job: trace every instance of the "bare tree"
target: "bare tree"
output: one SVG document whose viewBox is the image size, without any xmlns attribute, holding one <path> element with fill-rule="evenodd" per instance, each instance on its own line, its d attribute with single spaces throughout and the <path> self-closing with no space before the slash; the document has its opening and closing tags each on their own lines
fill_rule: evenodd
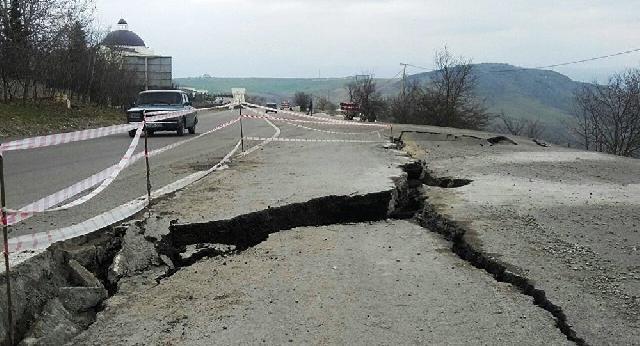
<svg viewBox="0 0 640 346">
<path fill-rule="evenodd" d="M 36 102 L 46 92 L 50 98 L 54 93 L 63 93 L 80 102 L 96 102 L 105 104 L 126 105 L 137 92 L 132 74 L 122 69 L 123 55 L 117 50 L 105 51 L 100 45 L 102 35 L 92 27 L 95 19 L 94 12 L 94 0 L 0 0 L 0 76 L 3 101 L 8 102 L 16 98 L 21 99 L 24 105 L 30 97 Z"/>
<path fill-rule="evenodd" d="M 531 138 L 539 138 L 545 133 L 545 126 L 539 119 L 533 120 L 509 117 L 502 112 L 502 113 L 496 117 L 501 121 L 495 125 L 495 129 L 497 132 L 506 133 L 519 136 L 522 135 Z"/>
<path fill-rule="evenodd" d="M 484 100 L 479 99 L 476 95 L 477 80 L 473 72 L 472 60 L 461 57 L 454 57 L 446 47 L 435 54 L 435 62 L 436 70 L 432 72 L 428 81 L 422 85 L 416 84 L 410 85 L 406 93 L 390 100 L 390 113 L 388 117 L 401 122 L 475 129 L 486 128 L 491 116 L 484 105 Z"/>
<path fill-rule="evenodd" d="M 579 137 L 587 149 L 595 150 L 623 156 L 636 156 L 640 150 L 640 70 L 631 70 L 621 74 L 616 74 L 609 78 L 608 84 L 603 86 L 595 85 L 585 85 L 576 92 L 576 105 L 577 105 L 575 134 Z"/>
<path fill-rule="evenodd" d="M 294 95 L 294 105 L 299 106 L 301 111 L 306 112 L 311 102 L 311 95 L 303 92 L 296 92 Z"/>
<path fill-rule="evenodd" d="M 362 75 L 346 85 L 347 90 L 350 96 L 350 100 L 358 105 L 361 115 L 361 120 L 372 122 L 376 121 L 378 117 L 385 109 L 386 105 L 376 87 L 376 83 L 371 75 Z"/>
<path fill-rule="evenodd" d="M 326 98 L 322 97 L 318 99 L 317 103 L 316 108 L 321 111 L 327 111 L 331 112 L 336 110 L 337 106 Z"/>
<path fill-rule="evenodd" d="M 431 125 L 478 129 L 483 128 L 488 124 L 489 115 L 482 101 L 477 98 L 475 91 L 477 84 L 477 78 L 472 74 L 473 69 L 472 60 L 460 57 L 454 57 L 445 46 L 441 51 L 436 52 L 435 57 L 436 72 L 425 93 L 424 106 L 428 111 Z"/>
</svg>

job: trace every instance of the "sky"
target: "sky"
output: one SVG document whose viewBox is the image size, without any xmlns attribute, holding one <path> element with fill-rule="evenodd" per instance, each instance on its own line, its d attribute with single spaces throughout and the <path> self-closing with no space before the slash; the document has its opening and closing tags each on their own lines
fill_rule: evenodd
<svg viewBox="0 0 640 346">
<path fill-rule="evenodd" d="M 395 76 L 401 71 L 401 62 L 432 68 L 435 51 L 445 46 L 454 54 L 472 59 L 474 63 L 489 62 L 507 63 L 524 67 L 543 66 L 640 48 L 640 0 L 595 1 L 585 0 L 271 0 L 96 0 L 99 27 L 115 29 L 119 18 L 127 19 L 130 29 L 140 35 L 149 47 L 159 54 L 172 56 L 174 77 L 209 75 L 219 77 L 339 77 L 365 73 L 386 79 Z M 640 52 L 614 58 L 553 69 L 576 80 L 601 81 L 613 73 L 640 66 Z M 408 74 L 423 72 L 415 68 L 408 68 Z"/>
</svg>

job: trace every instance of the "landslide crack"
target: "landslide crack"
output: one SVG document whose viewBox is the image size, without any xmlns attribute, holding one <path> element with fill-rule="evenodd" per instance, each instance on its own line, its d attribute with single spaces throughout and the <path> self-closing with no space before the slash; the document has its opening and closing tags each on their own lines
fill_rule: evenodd
<svg viewBox="0 0 640 346">
<path fill-rule="evenodd" d="M 439 213 L 434 206 L 428 203 L 428 199 L 424 199 L 422 211 L 416 217 L 419 224 L 432 232 L 439 233 L 452 243 L 451 251 L 475 267 L 486 271 L 497 281 L 511 284 L 523 294 L 532 297 L 534 304 L 550 313 L 556 319 L 556 327 L 571 341 L 579 345 L 589 345 L 584 339 L 578 336 L 576 332 L 568 322 L 562 307 L 552 302 L 547 298 L 544 290 L 535 287 L 533 281 L 508 269 L 506 265 L 480 250 L 466 240 L 465 235 L 467 230 L 454 221 Z M 433 176 L 423 163 L 419 161 L 419 165 L 422 169 L 422 179 L 427 182 L 441 182 L 432 185 L 443 187 L 455 187 L 456 183 L 452 183 L 448 186 L 440 186 L 444 182 L 451 182 L 450 178 L 438 178 Z M 410 168 L 415 176 L 418 170 L 415 162 Z M 466 185 L 472 180 L 458 179 L 460 181 L 466 181 Z"/>
<path fill-rule="evenodd" d="M 170 232 L 155 244 L 159 254 L 168 256 L 176 265 L 176 271 L 180 267 L 188 266 L 205 257 L 219 256 L 242 251 L 258 244 L 267 239 L 270 234 L 299 227 L 318 226 L 379 221 L 387 219 L 405 219 L 412 218 L 429 231 L 439 233 L 452 243 L 451 251 L 475 267 L 486 271 L 497 281 L 511 284 L 523 294 L 533 298 L 533 303 L 551 314 L 556 320 L 555 326 L 571 341 L 579 345 L 588 345 L 585 340 L 577 336 L 576 332 L 568 323 L 567 318 L 561 307 L 548 299 L 544 290 L 537 288 L 530 279 L 512 272 L 505 265 L 466 241 L 465 237 L 466 229 L 439 213 L 425 198 L 422 189 L 423 184 L 445 188 L 454 188 L 468 185 L 472 180 L 459 178 L 437 177 L 430 172 L 421 161 L 415 161 L 401 167 L 406 174 L 394 179 L 395 189 L 356 196 L 330 196 L 313 199 L 306 202 L 276 207 L 241 215 L 230 219 L 190 224 L 172 224 L 169 228 Z M 205 248 L 194 256 L 186 257 L 186 252 Z M 228 250 L 220 251 L 221 246 L 229 246 Z"/>
<path fill-rule="evenodd" d="M 159 241 L 157 245 L 158 252 L 167 256 L 178 266 L 184 266 L 194 263 L 193 259 L 186 260 L 180 255 L 187 250 L 187 246 L 206 244 L 213 244 L 233 246 L 236 251 L 241 251 L 258 244 L 268 238 L 269 234 L 298 227 L 353 223 L 384 220 L 397 209 L 391 204 L 396 203 L 393 191 L 382 191 L 365 195 L 351 196 L 330 196 L 313 199 L 309 201 L 271 208 L 238 216 L 231 219 L 191 224 L 175 224 L 170 226 L 170 232 Z"/>
</svg>

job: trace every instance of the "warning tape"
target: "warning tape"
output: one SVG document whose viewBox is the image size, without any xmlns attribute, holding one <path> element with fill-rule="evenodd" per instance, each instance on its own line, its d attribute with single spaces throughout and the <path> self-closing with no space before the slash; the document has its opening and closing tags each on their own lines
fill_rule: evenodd
<svg viewBox="0 0 640 346">
<path fill-rule="evenodd" d="M 46 248 L 49 244 L 87 234 L 114 224 L 127 218 L 144 209 L 148 203 L 146 194 L 131 201 L 104 213 L 78 224 L 59 229 L 36 233 L 10 238 L 8 246 L 9 252 L 14 252 L 28 250 L 35 250 Z M 218 163 L 206 171 L 197 172 L 152 192 L 151 197 L 155 199 L 176 191 L 185 187 L 215 171 L 223 169 L 240 147 L 240 142 L 239 140 L 232 150 Z"/>
<path fill-rule="evenodd" d="M 244 152 L 239 155 L 241 157 L 245 156 L 263 147 L 269 143 L 277 139 L 281 133 L 281 130 L 268 119 L 264 119 L 268 124 L 276 130 L 276 131 L 272 137 L 263 139 L 261 143 Z"/>
<path fill-rule="evenodd" d="M 273 138 L 272 141 L 287 142 L 322 142 L 345 143 L 381 143 L 381 141 L 364 140 L 346 139 L 319 139 L 297 138 Z M 245 137 L 246 140 L 251 140 L 260 141 L 267 140 L 267 138 L 261 137 Z"/>
<path fill-rule="evenodd" d="M 363 124 L 355 123 L 333 123 L 317 121 L 294 119 L 283 118 L 270 116 L 258 115 L 249 115 L 243 114 L 243 118 L 258 119 L 270 119 L 268 120 L 287 122 L 302 123 L 322 125 L 339 126 L 353 126 L 355 127 L 360 126 Z M 375 130 L 378 131 L 380 130 Z"/>
<path fill-rule="evenodd" d="M 143 210 L 148 205 L 146 194 L 131 201 L 83 222 L 64 228 L 10 238 L 7 246 L 9 252 L 15 252 L 29 250 L 37 250 L 45 248 L 52 243 L 88 234 L 126 219 Z M 205 177 L 213 172 L 226 168 L 226 165 L 237 152 L 240 149 L 241 141 L 238 141 L 233 149 L 219 162 L 208 170 L 194 173 L 177 181 L 152 192 L 151 198 L 155 199 L 174 192 L 187 186 Z M 276 130 L 275 134 L 271 137 L 263 139 L 263 142 L 238 155 L 240 157 L 247 155 L 262 147 L 273 140 L 280 135 L 280 129 L 268 120 L 264 120 L 268 123 Z M 236 123 L 241 118 L 236 118 L 229 123 Z"/>
<path fill-rule="evenodd" d="M 296 120 L 290 120 L 281 118 L 277 118 L 269 116 L 265 116 L 261 118 L 281 121 L 293 126 L 304 129 L 319 132 L 331 134 L 350 135 L 363 135 L 377 133 L 380 135 L 379 132 L 382 130 L 376 130 L 364 132 L 345 132 L 325 130 L 313 128 L 293 123 Z M 303 122 L 309 122 L 308 120 Z M 327 124 L 326 122 L 321 124 Z"/>
<path fill-rule="evenodd" d="M 137 146 L 143 130 L 144 128 L 144 122 L 137 127 L 135 135 L 125 153 L 115 166 L 103 180 L 100 186 L 90 194 L 67 205 L 55 209 L 58 210 L 65 209 L 84 203 L 105 189 L 117 176 L 126 166 L 133 152 Z M 52 198 L 59 197 L 62 195 L 57 193 L 40 200 L 35 210 L 24 209 L 18 211 L 7 209 L 5 209 L 6 216 L 2 219 L 0 223 L 4 225 L 13 225 L 22 220 L 29 218 L 36 212 L 41 212 L 45 211 L 45 205 L 52 203 Z M 100 181 L 96 181 L 95 184 L 100 183 Z"/>
<path fill-rule="evenodd" d="M 120 167 L 120 163 L 110 167 L 84 180 L 23 207 L 18 210 L 6 209 L 7 215 L 7 224 L 12 225 L 25 220 L 31 217 L 35 214 L 50 211 L 56 211 L 70 208 L 86 202 L 90 199 L 94 197 L 114 180 L 109 177 L 116 177 L 122 169 L 131 165 L 144 157 L 144 151 L 132 156 L 124 163 L 124 167 Z M 152 151 L 147 154 L 152 157 L 217 131 L 239 122 L 239 117 L 219 125 L 216 127 L 189 139 L 183 140 Z M 103 185 L 92 192 L 92 193 L 66 205 L 53 209 L 50 208 L 59 204 L 93 187 L 103 181 Z M 110 180 L 109 184 L 104 184 L 106 180 Z M 140 127 L 143 127 L 141 123 Z"/>
<path fill-rule="evenodd" d="M 354 122 L 342 120 L 323 118 L 319 117 L 315 117 L 308 115 L 296 112 L 285 110 L 279 110 L 255 104 L 245 102 L 246 105 L 266 110 L 276 110 L 285 114 L 288 114 L 299 117 L 313 119 L 316 121 L 322 121 L 325 123 L 342 124 L 355 126 L 359 126 L 380 127 L 387 128 L 391 125 L 387 124 L 373 123 L 368 123 Z"/>
<path fill-rule="evenodd" d="M 136 129 L 140 124 L 135 123 L 128 124 L 116 125 L 98 128 L 65 133 L 61 133 L 27 138 L 8 142 L 0 144 L 0 156 L 3 152 L 10 151 L 25 150 L 65 144 L 73 142 L 89 140 L 126 132 Z M 198 109 L 181 111 L 162 111 L 146 113 L 147 117 L 146 122 L 155 122 L 181 116 L 199 110 L 211 110 L 219 107 L 211 107 Z"/>
</svg>

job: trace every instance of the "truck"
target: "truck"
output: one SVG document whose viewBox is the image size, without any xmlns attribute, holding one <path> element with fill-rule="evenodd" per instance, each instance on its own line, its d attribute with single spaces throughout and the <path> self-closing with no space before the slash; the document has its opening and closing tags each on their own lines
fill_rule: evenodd
<svg viewBox="0 0 640 346">
<path fill-rule="evenodd" d="M 340 105 L 340 110 L 343 114 L 345 119 L 347 120 L 351 120 L 355 117 L 360 115 L 360 109 L 359 105 L 353 102 L 341 102 Z"/>
</svg>

